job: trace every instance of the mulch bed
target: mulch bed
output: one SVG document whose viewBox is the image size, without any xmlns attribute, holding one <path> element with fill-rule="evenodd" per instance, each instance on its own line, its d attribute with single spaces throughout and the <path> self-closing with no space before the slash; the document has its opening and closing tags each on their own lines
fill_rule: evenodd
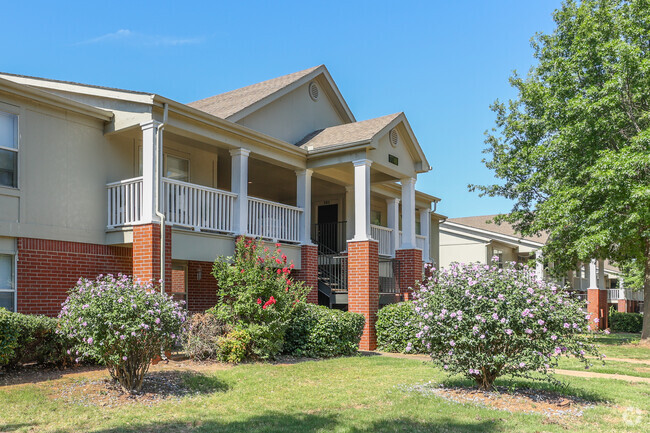
<svg viewBox="0 0 650 433">
<path fill-rule="evenodd" d="M 542 414 L 551 417 L 582 417 L 584 409 L 593 407 L 593 403 L 586 400 L 571 396 L 567 396 L 548 391 L 532 389 L 513 389 L 502 387 L 496 387 L 491 391 L 483 391 L 473 388 L 446 386 L 430 382 L 428 383 L 404 387 L 404 391 L 415 392 L 429 396 L 435 396 L 450 401 L 510 412 Z"/>
</svg>

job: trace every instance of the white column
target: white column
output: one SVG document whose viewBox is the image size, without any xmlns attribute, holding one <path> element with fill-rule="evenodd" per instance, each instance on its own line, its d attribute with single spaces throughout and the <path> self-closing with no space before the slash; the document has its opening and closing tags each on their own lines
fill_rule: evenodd
<svg viewBox="0 0 650 433">
<path fill-rule="evenodd" d="M 232 192 L 238 194 L 234 204 L 233 227 L 235 234 L 247 234 L 248 228 L 248 158 L 250 151 L 243 148 L 230 150 L 232 162 L 231 177 L 231 188 Z"/>
<path fill-rule="evenodd" d="M 591 259 L 591 260 L 588 267 L 589 283 L 588 289 L 598 289 L 597 278 L 596 263 L 596 259 Z"/>
<path fill-rule="evenodd" d="M 354 167 L 354 202 L 355 230 L 353 240 L 358 241 L 367 240 L 371 239 L 370 228 L 370 168 L 372 161 L 365 159 L 353 161 Z"/>
<path fill-rule="evenodd" d="M 424 249 L 422 253 L 422 258 L 425 263 L 428 263 L 430 260 L 430 227 L 431 215 L 430 217 L 431 209 L 423 209 L 419 211 L 420 229 L 420 235 L 425 237 L 425 245 Z"/>
<path fill-rule="evenodd" d="M 536 250 L 535 253 L 536 262 L 535 273 L 537 280 L 543 280 L 544 278 L 544 272 L 543 255 L 541 250 Z"/>
<path fill-rule="evenodd" d="M 605 284 L 605 283 L 604 260 L 598 260 L 598 285 L 599 289 L 603 290 L 606 289 Z"/>
<path fill-rule="evenodd" d="M 155 195 L 158 189 L 156 171 L 157 164 L 162 169 L 159 161 L 161 153 L 158 148 L 157 129 L 159 122 L 152 120 L 140 124 L 142 131 L 143 152 L 142 153 L 142 171 L 143 175 L 141 221 L 147 223 L 159 220 L 155 212 Z"/>
<path fill-rule="evenodd" d="M 354 185 L 347 185 L 345 188 L 345 204 L 346 226 L 346 240 L 349 240 L 353 238 L 355 233 L 355 217 L 354 213 L 355 209 Z"/>
<path fill-rule="evenodd" d="M 395 250 L 399 248 L 399 204 L 400 200 L 397 198 L 390 198 L 386 199 L 387 205 L 387 224 L 388 228 L 392 229 L 391 238 L 391 248 L 392 254 L 394 257 Z"/>
<path fill-rule="evenodd" d="M 402 196 L 401 200 L 402 206 L 402 243 L 400 247 L 402 249 L 416 249 L 415 226 L 415 187 L 416 179 L 412 178 L 406 178 L 401 180 L 402 188 Z"/>
<path fill-rule="evenodd" d="M 307 169 L 305 170 L 296 171 L 297 179 L 297 196 L 296 205 L 304 210 L 303 211 L 300 217 L 299 226 L 300 240 L 301 244 L 306 245 L 311 244 L 311 198 L 312 170 Z"/>
</svg>

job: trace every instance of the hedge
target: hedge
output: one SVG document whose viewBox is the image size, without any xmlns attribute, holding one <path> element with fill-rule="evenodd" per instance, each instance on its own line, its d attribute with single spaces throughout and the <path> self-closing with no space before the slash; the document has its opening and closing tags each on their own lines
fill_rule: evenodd
<svg viewBox="0 0 650 433">
<path fill-rule="evenodd" d="M 638 313 L 628 313 L 618 312 L 611 309 L 609 316 L 609 324 L 611 331 L 619 332 L 638 333 L 642 332 L 643 315 Z"/>
<path fill-rule="evenodd" d="M 413 302 L 409 301 L 399 303 L 390 304 L 380 309 L 377 316 L 376 328 L 378 349 L 383 351 L 390 352 L 404 353 L 408 342 L 413 346 L 409 353 L 426 353 L 420 340 L 415 337 L 419 330 L 414 325 L 420 321 L 415 311 Z"/>
<path fill-rule="evenodd" d="M 10 368 L 16 367 L 23 364 L 34 363 L 42 365 L 55 365 L 60 366 L 71 363 L 72 357 L 65 352 L 70 346 L 68 339 L 62 335 L 56 333 L 58 325 L 58 319 L 42 316 L 13 313 L 0 309 L 0 336 L 8 335 L 5 330 L 7 325 L 12 326 L 18 343 L 11 351 L 5 350 L 5 343 L 0 343 L 0 364 Z"/>
<path fill-rule="evenodd" d="M 15 349 L 17 348 L 18 344 L 19 331 L 15 323 L 14 315 L 3 308 L 0 308 L 0 365 L 8 364 L 15 356 Z"/>
<path fill-rule="evenodd" d="M 305 303 L 295 308 L 292 314 L 291 320 L 285 336 L 283 353 L 301 357 L 312 357 L 316 358 L 352 355 L 357 353 L 365 321 L 363 315 Z"/>
</svg>

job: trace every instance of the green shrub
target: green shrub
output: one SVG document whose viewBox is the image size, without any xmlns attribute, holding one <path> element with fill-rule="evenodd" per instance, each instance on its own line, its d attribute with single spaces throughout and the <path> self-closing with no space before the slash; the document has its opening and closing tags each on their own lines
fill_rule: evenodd
<svg viewBox="0 0 650 433">
<path fill-rule="evenodd" d="M 303 304 L 293 312 L 290 324 L 286 334 L 284 352 L 295 356 L 318 357 L 328 357 L 352 355 L 357 352 L 365 321 L 363 315 L 357 313 L 345 312 L 311 304 Z"/>
<path fill-rule="evenodd" d="M 4 352 L 4 356 L 0 355 L 0 365 L 3 364 L 10 368 L 29 363 L 36 363 L 40 365 L 55 365 L 60 366 L 70 363 L 72 358 L 66 351 L 69 347 L 70 343 L 69 339 L 57 332 L 58 326 L 58 319 L 37 315 L 28 315 L 17 313 L 12 313 L 0 308 L 0 334 L 4 334 L 3 329 L 9 324 L 16 338 L 16 343 L 10 355 L 2 347 L 11 344 L 11 335 L 8 336 L 6 342 L 4 338 L 0 339 L 0 354 Z"/>
<path fill-rule="evenodd" d="M 216 260 L 213 267 L 213 275 L 216 279 L 219 289 L 217 293 L 219 303 L 208 312 L 215 315 L 217 319 L 235 329 L 247 331 L 251 338 L 249 352 L 252 357 L 259 359 L 271 359 L 282 350 L 285 334 L 293 308 L 304 302 L 308 290 L 302 282 L 295 282 L 289 277 L 294 264 L 287 264 L 287 257 L 282 253 L 277 243 L 275 249 L 264 247 L 261 242 L 256 242 L 240 237 L 236 243 L 234 257 L 221 257 Z"/>
<path fill-rule="evenodd" d="M 419 322 L 419 317 L 416 313 L 414 303 L 410 301 L 406 301 L 385 306 L 379 310 L 376 323 L 377 341 L 379 350 L 390 352 L 406 353 L 406 348 L 410 344 L 411 349 L 408 353 L 426 353 L 425 348 L 416 336 L 419 330 L 417 326 Z"/>
<path fill-rule="evenodd" d="M 14 315 L 3 308 L 0 308 L 0 365 L 7 365 L 15 356 L 15 350 L 18 346 L 18 341 L 19 333 L 15 324 Z"/>
<path fill-rule="evenodd" d="M 250 352 L 252 340 L 253 340 L 251 334 L 245 329 L 238 329 L 230 332 L 224 337 L 220 338 L 218 345 L 217 358 L 219 361 L 231 363 L 240 363 L 250 357 Z"/>
<path fill-rule="evenodd" d="M 630 313 L 618 312 L 611 308 L 609 315 L 609 326 L 612 331 L 618 332 L 639 333 L 642 331 L 643 315 L 638 313 Z"/>
<path fill-rule="evenodd" d="M 62 332 L 74 341 L 74 354 L 78 356 L 77 361 L 84 357 L 97 360 L 106 365 L 112 378 L 127 392 L 139 391 L 144 377 L 153 358 L 160 355 L 161 351 L 172 347 L 179 337 L 186 318 L 186 311 L 167 294 L 159 292 L 152 283 L 142 283 L 134 281 L 128 276 L 100 276 L 95 280 L 80 279 L 76 286 L 71 290 L 60 314 Z"/>
</svg>

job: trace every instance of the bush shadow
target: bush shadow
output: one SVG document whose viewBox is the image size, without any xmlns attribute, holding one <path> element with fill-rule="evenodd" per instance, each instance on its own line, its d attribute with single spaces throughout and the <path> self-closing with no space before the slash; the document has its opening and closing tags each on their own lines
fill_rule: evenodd
<svg viewBox="0 0 650 433">
<path fill-rule="evenodd" d="M 31 365 L 17 367 L 13 369 L 0 370 L 0 389 L 4 386 L 31 384 L 36 384 L 42 382 L 60 379 L 65 377 L 82 373 L 89 373 L 93 372 L 106 371 L 106 367 L 99 365 L 84 365 L 69 367 L 59 367 Z"/>
<path fill-rule="evenodd" d="M 100 433 L 163 432 L 214 432 L 233 433 L 237 432 L 260 433 L 282 432 L 287 433 L 312 433 L 336 430 L 337 427 L 346 427 L 338 420 L 336 415 L 296 414 L 290 414 L 271 412 L 239 421 L 210 420 L 164 423 L 151 423 L 95 431 Z M 483 432 L 502 431 L 498 420 L 481 420 L 461 422 L 447 418 L 428 422 L 400 418 L 372 421 L 362 427 L 349 427 L 344 430 L 355 433 L 378 432 Z"/>
</svg>

